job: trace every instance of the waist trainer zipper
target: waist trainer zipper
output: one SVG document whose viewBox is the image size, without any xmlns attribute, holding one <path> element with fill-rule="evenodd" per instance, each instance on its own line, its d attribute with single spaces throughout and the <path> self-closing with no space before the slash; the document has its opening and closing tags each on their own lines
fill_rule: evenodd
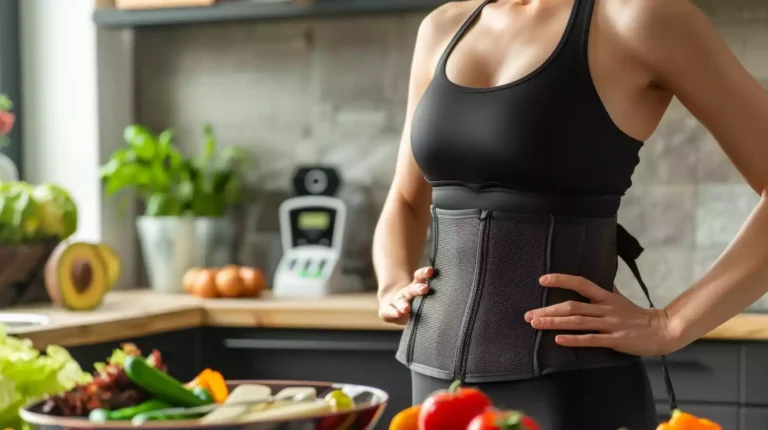
<svg viewBox="0 0 768 430">
<path fill-rule="evenodd" d="M 466 375 L 467 355 L 468 357 L 471 335 L 475 320 L 475 316 L 478 310 L 483 287 L 485 280 L 487 247 L 488 248 L 489 225 L 491 221 L 489 210 L 482 210 L 480 214 L 480 221 L 477 260 L 475 270 L 475 281 L 470 292 L 460 334 L 455 357 L 454 368 L 455 378 L 463 381 Z"/>
<path fill-rule="evenodd" d="M 617 225 L 617 253 L 627 265 L 633 274 L 645 295 L 651 309 L 656 309 L 650 297 L 649 291 L 642 278 L 638 267 L 636 261 L 644 250 L 638 241 L 621 225 Z M 666 356 L 662 355 L 661 357 L 665 386 L 669 399 L 671 410 L 677 409 L 677 403 L 673 385 L 669 373 Z"/>
<path fill-rule="evenodd" d="M 409 367 L 413 362 L 414 346 L 418 324 L 424 303 L 428 296 L 420 296 L 416 305 L 411 309 L 413 317 L 413 325 L 408 342 L 406 358 Z M 431 206 L 432 224 L 432 240 L 429 261 L 430 266 L 433 268 L 433 277 L 437 276 L 437 268 L 435 268 L 435 264 L 438 241 L 438 220 L 435 205 Z M 426 280 L 427 286 L 431 286 L 431 277 Z"/>
</svg>

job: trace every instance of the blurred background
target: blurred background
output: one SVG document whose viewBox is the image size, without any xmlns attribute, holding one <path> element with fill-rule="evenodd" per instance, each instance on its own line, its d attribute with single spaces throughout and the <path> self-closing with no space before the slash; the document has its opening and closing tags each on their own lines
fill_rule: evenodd
<svg viewBox="0 0 768 430">
<path fill-rule="evenodd" d="M 118 287 L 125 288 L 146 284 L 133 218 L 139 210 L 130 205 L 119 215 L 115 200 L 105 196 L 97 167 L 108 162 L 113 151 L 124 145 L 123 128 L 138 122 L 157 133 L 167 128 L 176 129 L 175 143 L 182 153 L 192 156 L 202 151 L 204 123 L 212 124 L 222 147 L 235 146 L 246 149 L 259 164 L 244 171 L 249 193 L 244 200 L 244 229 L 237 258 L 248 264 L 273 265 L 277 229 L 277 206 L 289 194 L 294 167 L 310 163 L 338 167 L 345 182 L 365 188 L 366 201 L 357 203 L 366 210 L 356 234 L 368 241 L 393 172 L 404 114 L 410 60 L 418 23 L 440 1 L 320 0 L 313 7 L 288 2 L 228 1 L 213 7 L 222 9 L 214 13 L 199 9 L 120 11 L 111 2 L 30 0 L 22 2 L 3 0 L 2 70 L 0 90 L 17 97 L 19 124 L 9 147 L 2 149 L 19 163 L 22 178 L 33 183 L 51 181 L 69 189 L 80 210 L 77 238 L 107 242 L 115 248 L 127 269 Z M 673 298 L 707 267 L 731 239 L 757 199 L 707 132 L 679 104 L 674 104 L 656 134 L 641 152 L 642 161 L 633 179 L 635 184 L 624 202 L 620 219 L 647 249 L 640 263 L 660 304 Z M 739 58 L 758 79 L 768 79 L 767 5 L 758 0 L 697 1 Z M 641 303 L 631 276 L 622 268 L 617 285 Z M 20 42 L 16 50 L 12 43 L 15 28 Z"/>
<path fill-rule="evenodd" d="M 369 384 L 388 390 L 394 399 L 384 421 L 409 404 L 408 371 L 393 359 L 401 333 L 377 320 L 370 252 L 373 230 L 393 174 L 404 118 L 411 56 L 419 22 L 443 0 L 0 0 L 0 104 L 16 121 L 0 148 L 0 285 L 0 320 L 42 348 L 51 343 L 67 346 L 84 369 L 105 358 L 122 340 L 138 341 L 146 353 L 161 344 L 172 374 L 191 379 L 203 366 L 220 366 L 229 378 L 327 379 Z M 731 164 L 708 132 L 675 100 L 654 136 L 647 143 L 618 217 L 646 248 L 638 263 L 657 306 L 666 305 L 704 272 L 732 239 L 759 199 Z M 724 428 L 759 429 L 768 421 L 768 391 L 765 387 L 768 323 L 753 312 L 739 316 L 715 334 L 670 357 L 681 401 L 687 409 L 716 419 Z M 742 62 L 760 82 L 768 86 L 768 3 L 762 0 L 695 0 Z M 324 295 L 347 291 L 365 292 L 350 298 L 330 297 L 311 302 L 281 302 L 260 293 L 275 285 L 275 273 L 293 271 L 295 261 L 286 249 L 330 239 L 333 231 L 344 231 L 344 241 L 326 254 L 333 279 L 300 272 L 307 292 L 316 287 Z M 297 195 L 319 193 L 333 197 L 324 208 L 346 207 L 346 220 L 313 212 L 309 218 L 281 216 L 280 206 Z M 621 263 L 616 285 L 637 304 L 647 304 L 629 271 Z M 658 360 L 647 362 L 662 419 L 668 416 Z M 185 291 L 199 297 L 238 297 L 243 300 L 202 300 L 173 294 Z M 88 262 L 89 282 L 78 282 L 78 264 Z M 765 297 L 749 309 L 758 313 L 768 310 Z M 5 133 L 11 117 L 0 114 L 0 136 Z"/>
</svg>

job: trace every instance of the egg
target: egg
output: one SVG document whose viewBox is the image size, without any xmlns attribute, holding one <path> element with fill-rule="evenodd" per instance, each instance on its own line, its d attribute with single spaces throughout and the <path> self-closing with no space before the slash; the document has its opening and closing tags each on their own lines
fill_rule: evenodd
<svg viewBox="0 0 768 430">
<path fill-rule="evenodd" d="M 204 269 L 199 272 L 195 280 L 194 295 L 204 298 L 213 298 L 218 296 L 215 280 L 214 272 L 210 270 Z"/>
<path fill-rule="evenodd" d="M 239 297 L 243 292 L 244 288 L 243 281 L 240 276 L 240 273 L 237 267 L 228 266 L 218 271 L 215 277 L 215 283 L 218 294 L 224 297 Z"/>
<path fill-rule="evenodd" d="M 243 296 L 250 297 L 258 297 L 264 289 L 266 287 L 264 274 L 261 270 L 250 267 L 242 267 L 238 270 L 243 283 Z"/>
</svg>

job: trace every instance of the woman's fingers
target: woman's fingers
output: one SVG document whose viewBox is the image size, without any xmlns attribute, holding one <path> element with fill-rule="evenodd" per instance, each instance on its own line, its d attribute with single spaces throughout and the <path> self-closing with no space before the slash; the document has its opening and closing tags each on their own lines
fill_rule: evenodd
<svg viewBox="0 0 768 430">
<path fill-rule="evenodd" d="M 589 299 L 593 302 L 601 302 L 612 296 L 612 293 L 607 291 L 585 278 L 578 276 L 559 274 L 549 274 L 541 277 L 539 281 L 542 286 L 566 289 L 573 291 Z"/>
<path fill-rule="evenodd" d="M 383 299 L 380 304 L 379 317 L 386 322 L 398 324 L 403 324 L 407 323 L 411 309 L 411 303 L 414 298 L 425 295 L 429 292 L 429 288 L 426 284 L 427 280 L 433 276 L 434 271 L 431 267 L 428 267 L 417 270 L 414 274 L 414 281 L 410 284 L 402 288 L 395 293 Z"/>
<path fill-rule="evenodd" d="M 402 312 L 390 303 L 381 303 L 379 311 L 379 318 L 388 323 L 398 324 L 402 324 L 404 319 L 407 323 L 407 314 Z"/>
<path fill-rule="evenodd" d="M 589 303 L 585 303 L 574 301 L 567 301 L 539 309 L 528 311 L 524 316 L 526 322 L 531 323 L 534 318 L 549 317 L 560 317 L 576 315 L 591 316 L 598 317 L 606 314 L 606 310 L 604 306 Z"/>
<path fill-rule="evenodd" d="M 555 342 L 560 345 L 570 347 L 589 347 L 610 348 L 614 347 L 617 339 L 616 335 L 612 334 L 586 334 L 582 335 L 557 335 L 555 338 Z"/>
<path fill-rule="evenodd" d="M 400 290 L 395 296 L 392 301 L 393 306 L 404 313 L 410 312 L 411 302 L 415 297 L 423 295 L 428 292 L 429 288 L 426 284 L 416 283 L 412 283 Z"/>
<path fill-rule="evenodd" d="M 428 279 L 430 279 L 434 274 L 434 269 L 431 267 L 424 267 L 414 272 L 414 283 L 426 283 Z"/>
<path fill-rule="evenodd" d="M 614 318 L 608 317 L 592 317 L 580 315 L 572 315 L 574 316 L 534 318 L 531 322 L 533 328 L 542 330 L 585 331 L 610 331 L 616 327 L 618 323 Z"/>
</svg>

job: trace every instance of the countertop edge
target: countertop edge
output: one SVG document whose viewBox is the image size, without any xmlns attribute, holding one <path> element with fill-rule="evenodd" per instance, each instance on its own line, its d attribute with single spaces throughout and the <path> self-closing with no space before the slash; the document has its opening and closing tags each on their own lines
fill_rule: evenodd
<svg viewBox="0 0 768 430">
<path fill-rule="evenodd" d="M 12 312 L 28 312 L 46 315 L 51 319 L 51 325 L 16 331 L 11 335 L 30 339 L 38 349 L 54 344 L 68 347 L 124 340 L 166 332 L 204 327 L 260 328 L 325 330 L 342 330 L 401 331 L 402 327 L 386 323 L 378 319 L 376 294 L 364 294 L 330 297 L 317 300 L 293 300 L 269 298 L 250 300 L 226 299 L 200 299 L 183 295 L 165 295 L 142 291 L 111 292 L 110 298 L 100 309 L 89 312 L 72 312 L 50 306 L 8 309 Z M 744 313 L 731 319 L 702 338 L 706 340 L 741 341 L 768 341 L 768 314 Z"/>
</svg>

